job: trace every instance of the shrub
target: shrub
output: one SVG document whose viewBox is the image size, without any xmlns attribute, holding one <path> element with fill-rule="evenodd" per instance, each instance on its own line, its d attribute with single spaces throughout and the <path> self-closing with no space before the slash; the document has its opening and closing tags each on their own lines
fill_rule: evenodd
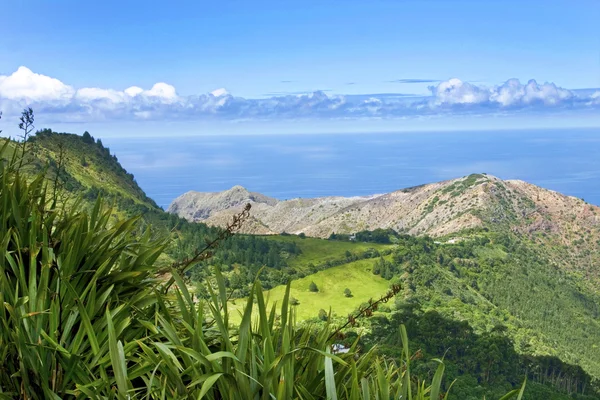
<svg viewBox="0 0 600 400">
<path fill-rule="evenodd" d="M 323 309 L 320 309 L 318 313 L 318 318 L 323 321 L 327 321 L 328 320 L 328 316 L 327 312 Z"/>
<path fill-rule="evenodd" d="M 317 286 L 314 282 L 314 281 L 309 284 L 309 290 L 312 292 L 318 292 L 319 290 Z"/>
</svg>

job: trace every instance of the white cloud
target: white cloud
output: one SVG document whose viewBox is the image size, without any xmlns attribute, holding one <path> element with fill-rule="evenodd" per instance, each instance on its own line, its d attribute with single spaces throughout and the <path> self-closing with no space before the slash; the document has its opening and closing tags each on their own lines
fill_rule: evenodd
<svg viewBox="0 0 600 400">
<path fill-rule="evenodd" d="M 482 87 L 454 78 L 443 82 L 431 88 L 435 105 L 456 105 L 460 104 L 481 105 L 486 104 L 492 107 L 498 107 L 502 108 L 519 106 L 523 107 L 538 104 L 549 106 L 563 105 L 576 97 L 572 91 L 558 87 L 553 83 L 538 84 L 535 80 L 531 80 L 526 84 L 521 84 L 518 79 L 510 79 L 501 85 L 493 87 Z"/>
<path fill-rule="evenodd" d="M 446 104 L 450 105 L 457 104 L 477 104 L 486 102 L 489 98 L 489 93 L 485 90 L 467 82 L 464 82 L 456 78 L 454 78 L 447 81 L 443 81 L 436 86 L 432 88 L 432 93 L 435 98 L 435 103 L 438 105 L 442 105 Z"/>
<path fill-rule="evenodd" d="M 0 98 L 15 100 L 42 101 L 67 99 L 73 96 L 74 92 L 73 88 L 64 84 L 59 80 L 46 76 L 34 73 L 28 68 L 21 66 L 12 74 L 8 76 L 0 76 Z"/>
<path fill-rule="evenodd" d="M 171 102 L 176 100 L 178 96 L 177 96 L 175 88 L 171 85 L 162 82 L 160 83 L 156 83 L 150 90 L 141 92 L 141 95 L 158 98 L 166 102 Z"/>
<path fill-rule="evenodd" d="M 590 97 L 589 105 L 600 105 L 600 91 L 595 91 Z"/>
<path fill-rule="evenodd" d="M 25 106 L 32 106 L 37 113 L 52 115 L 54 120 L 90 122 L 96 120 L 154 120 L 218 118 L 232 120 L 267 119 L 326 118 L 388 118 L 458 114 L 510 113 L 525 110 L 532 112 L 552 112 L 558 108 L 579 109 L 597 109 L 600 105 L 600 92 L 574 92 L 557 86 L 553 83 L 538 84 L 534 79 L 523 85 L 518 79 L 510 79 L 501 85 L 489 87 L 477 85 L 454 78 L 430 87 L 432 96 L 410 97 L 383 95 L 328 95 L 322 91 L 305 94 L 294 94 L 257 99 L 235 97 L 222 87 L 209 93 L 189 96 L 180 96 L 172 85 L 162 82 L 156 83 L 149 89 L 133 86 L 123 90 L 100 88 L 83 88 L 75 89 L 57 79 L 35 73 L 25 67 L 21 67 L 8 76 L 0 76 L 0 110 L 4 111 L 6 116 L 16 114 Z"/>
<path fill-rule="evenodd" d="M 134 86 L 130 87 L 124 91 L 98 88 L 83 88 L 76 90 L 57 79 L 35 73 L 23 66 L 9 76 L 0 76 L 0 100 L 16 100 L 29 103 L 46 102 L 77 103 L 87 103 L 101 101 L 115 104 L 122 103 L 130 103 L 133 98 L 140 96 L 166 103 L 173 103 L 178 97 L 175 88 L 171 85 L 160 82 L 153 85 L 151 89 L 147 90 Z"/>
<path fill-rule="evenodd" d="M 210 94 L 216 97 L 220 97 L 225 96 L 229 94 L 227 90 L 223 88 L 219 88 L 211 92 Z"/>
<path fill-rule="evenodd" d="M 497 102 L 503 106 L 512 106 L 521 104 L 528 105 L 540 102 L 546 105 L 557 105 L 574 97 L 574 95 L 571 91 L 558 87 L 553 83 L 545 83 L 541 85 L 534 80 L 530 80 L 526 85 L 522 85 L 517 79 L 510 79 L 502 85 L 494 89 L 490 96 L 490 100 Z"/>
<path fill-rule="evenodd" d="M 134 97 L 143 93 L 145 91 L 141 88 L 136 86 L 133 86 L 128 88 L 124 91 L 128 96 L 133 97 Z"/>
<path fill-rule="evenodd" d="M 125 98 L 126 93 L 108 89 L 92 88 L 84 88 L 77 90 L 76 95 L 77 98 L 83 101 L 104 100 L 108 100 L 117 103 L 126 101 Z"/>
</svg>

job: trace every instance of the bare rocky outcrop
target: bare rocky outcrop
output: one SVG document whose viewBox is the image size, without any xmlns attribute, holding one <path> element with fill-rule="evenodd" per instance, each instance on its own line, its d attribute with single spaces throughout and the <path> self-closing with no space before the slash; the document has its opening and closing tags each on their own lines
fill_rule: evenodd
<svg viewBox="0 0 600 400">
<path fill-rule="evenodd" d="M 398 231 L 418 235 L 444 236 L 467 229 L 490 225 L 502 225 L 517 231 L 533 234 L 540 232 L 562 236 L 565 232 L 582 231 L 600 226 L 600 210 L 580 199 L 568 196 L 521 181 L 513 180 L 504 181 L 491 175 L 474 174 L 465 177 L 371 196 L 303 198 L 282 201 L 236 186 L 223 192 L 214 193 L 188 192 L 174 200 L 168 210 L 190 221 L 206 223 L 210 225 L 223 226 L 248 202 L 252 205 L 252 219 L 245 227 L 245 232 L 258 234 L 299 233 L 317 237 L 327 237 L 333 233 L 349 233 L 380 228 L 392 228 Z"/>
</svg>

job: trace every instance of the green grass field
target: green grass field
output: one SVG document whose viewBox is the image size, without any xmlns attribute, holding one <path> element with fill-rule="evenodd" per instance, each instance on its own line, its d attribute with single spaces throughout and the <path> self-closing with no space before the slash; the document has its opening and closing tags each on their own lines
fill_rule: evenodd
<svg viewBox="0 0 600 400">
<path fill-rule="evenodd" d="M 346 250 L 352 253 L 361 253 L 368 249 L 376 249 L 380 251 L 391 247 L 392 245 L 373 243 L 335 241 L 316 238 L 308 238 L 302 239 L 295 235 L 283 236 L 277 235 L 275 236 L 263 236 L 271 240 L 294 242 L 299 246 L 303 253 L 298 256 L 290 258 L 288 261 L 289 266 L 301 269 L 311 263 L 315 265 L 328 261 L 337 260 L 344 258 Z"/>
<path fill-rule="evenodd" d="M 290 295 L 300 301 L 296 308 L 297 320 L 304 320 L 310 318 L 317 317 L 320 309 L 329 311 L 330 306 L 334 313 L 340 316 L 346 316 L 364 302 L 371 298 L 377 298 L 386 292 L 390 282 L 377 275 L 373 275 L 371 271 L 372 265 L 376 260 L 367 258 L 321 271 L 301 279 L 292 281 Z M 281 285 L 263 293 L 270 306 L 276 302 L 280 304 L 285 293 L 285 286 Z M 242 311 L 247 299 L 236 299 L 232 304 L 232 309 Z M 309 291 L 310 282 L 315 282 L 320 291 L 316 293 Z M 344 297 L 344 288 L 349 288 L 354 296 Z M 232 314 L 233 323 L 240 319 L 236 310 Z"/>
</svg>

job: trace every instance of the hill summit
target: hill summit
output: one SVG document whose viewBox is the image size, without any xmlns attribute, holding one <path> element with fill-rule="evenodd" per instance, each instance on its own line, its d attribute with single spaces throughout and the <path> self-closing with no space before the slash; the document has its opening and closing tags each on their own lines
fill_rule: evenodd
<svg viewBox="0 0 600 400">
<path fill-rule="evenodd" d="M 565 222 L 580 224 L 586 227 L 597 227 L 600 223 L 599 209 L 575 197 L 567 196 L 518 180 L 503 180 L 487 174 L 474 174 L 461 178 L 404 189 L 385 194 L 357 197 L 325 197 L 309 199 L 298 198 L 282 201 L 253 192 L 239 186 L 217 193 L 188 192 L 173 201 L 168 211 L 195 222 L 205 222 L 212 225 L 223 225 L 233 213 L 239 212 L 246 203 L 252 204 L 252 213 L 257 225 L 246 227 L 246 233 L 268 234 L 305 232 L 308 236 L 327 237 L 334 233 L 349 233 L 380 228 L 391 228 L 397 231 L 417 235 L 442 236 L 458 232 L 467 228 L 483 227 L 489 224 L 501 225 L 530 232 L 558 233 Z"/>
</svg>

